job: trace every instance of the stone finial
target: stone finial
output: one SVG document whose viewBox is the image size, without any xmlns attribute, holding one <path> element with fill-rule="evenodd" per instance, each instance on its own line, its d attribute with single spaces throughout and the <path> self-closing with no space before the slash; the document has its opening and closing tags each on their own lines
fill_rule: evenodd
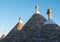
<svg viewBox="0 0 60 42">
<path fill-rule="evenodd" d="M 5 30 L 2 36 L 1 35 L 1 40 L 6 37 L 6 32 Z"/>
<path fill-rule="evenodd" d="M 22 20 L 22 16 L 21 17 L 20 15 L 19 20 Z"/>
<path fill-rule="evenodd" d="M 35 10 L 36 8 L 36 13 L 39 13 L 38 9 L 39 9 L 38 5 L 36 5 Z"/>
<path fill-rule="evenodd" d="M 22 16 L 20 16 L 19 21 L 20 23 L 24 23 L 22 21 Z"/>
<path fill-rule="evenodd" d="M 47 10 L 48 18 L 48 20 L 43 24 L 56 24 L 52 19 L 52 10 L 50 9 Z"/>
<path fill-rule="evenodd" d="M 48 19 L 52 19 L 52 10 L 50 9 L 47 10 L 48 18 Z"/>
</svg>

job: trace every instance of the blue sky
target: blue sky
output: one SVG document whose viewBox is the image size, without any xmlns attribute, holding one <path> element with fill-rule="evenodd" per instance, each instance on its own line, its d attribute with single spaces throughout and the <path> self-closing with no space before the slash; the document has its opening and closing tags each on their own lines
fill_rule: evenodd
<svg viewBox="0 0 60 42">
<path fill-rule="evenodd" d="M 35 8 L 36 4 L 38 4 L 40 13 L 47 19 L 48 17 L 47 13 L 46 15 L 47 9 L 51 8 L 49 9 L 52 9 L 53 13 L 53 15 L 52 16 L 54 21 L 60 26 L 60 7 L 59 3 L 60 5 L 60 0 L 0 0 L 0 37 L 4 32 L 5 30 L 7 34 L 8 32 L 9 34 L 9 32 L 19 21 L 19 17 L 22 16 L 24 24 L 28 21 L 28 20 L 35 12 Z"/>
</svg>

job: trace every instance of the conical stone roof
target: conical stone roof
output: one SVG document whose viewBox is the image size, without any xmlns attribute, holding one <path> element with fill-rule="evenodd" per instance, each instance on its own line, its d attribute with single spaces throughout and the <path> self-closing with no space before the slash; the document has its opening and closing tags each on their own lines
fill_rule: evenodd
<svg viewBox="0 0 60 42">
<path fill-rule="evenodd" d="M 16 39 L 15 38 L 24 25 L 21 19 L 19 17 L 19 21 L 15 26 L 8 34 L 2 41 L 3 42 L 12 42 L 14 40 L 12 39 Z"/>
<path fill-rule="evenodd" d="M 38 9 L 38 6 L 36 6 L 36 12 L 28 21 L 23 27 L 23 28 L 19 33 L 17 37 L 16 35 L 16 40 L 15 38 L 14 42 L 28 42 L 29 39 L 33 37 L 36 32 L 42 27 L 46 20 L 38 11 L 37 13 Z"/>
<path fill-rule="evenodd" d="M 60 27 L 55 23 L 51 20 L 48 20 L 51 19 L 51 10 L 49 10 L 48 13 L 50 15 L 47 21 L 45 22 L 43 27 L 40 29 L 38 29 L 40 30 L 36 32 L 35 36 L 31 39 L 30 40 L 29 42 L 60 42 Z"/>
<path fill-rule="evenodd" d="M 58 25 L 56 24 L 46 24 L 48 25 L 44 25 L 38 32 L 37 31 L 35 35 L 31 40 L 31 42 L 60 42 L 60 29 Z"/>
<path fill-rule="evenodd" d="M 14 41 L 15 42 L 27 42 L 28 39 L 32 38 L 37 31 L 42 27 L 46 20 L 41 14 L 36 13 L 36 14 L 33 15 L 23 27 L 23 28 L 18 35 Z"/>
</svg>

